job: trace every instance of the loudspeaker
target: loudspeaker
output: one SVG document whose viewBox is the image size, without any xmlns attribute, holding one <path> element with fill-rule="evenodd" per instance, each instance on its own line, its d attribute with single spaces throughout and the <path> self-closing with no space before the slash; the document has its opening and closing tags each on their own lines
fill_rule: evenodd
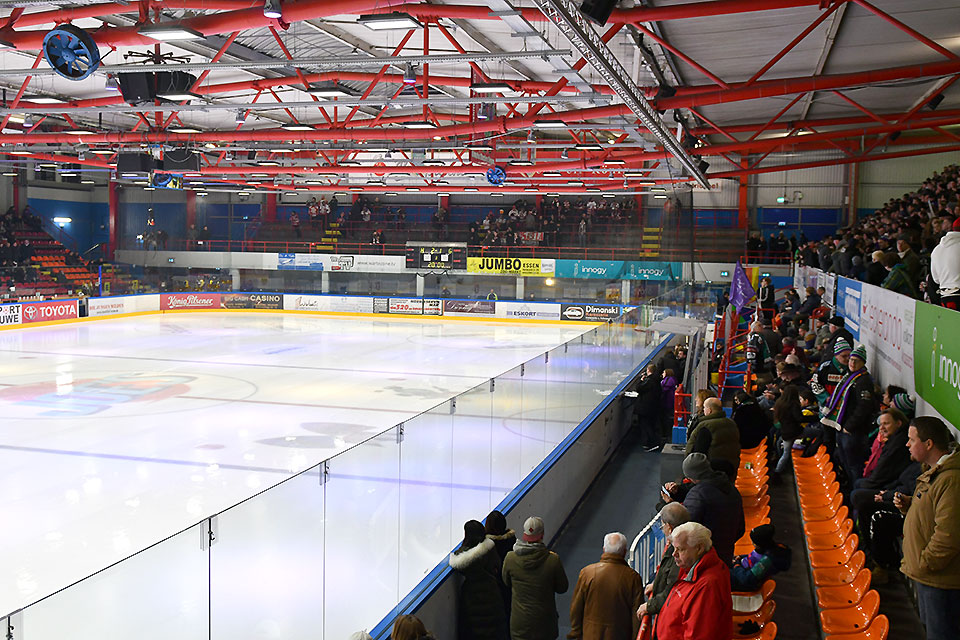
<svg viewBox="0 0 960 640">
<path fill-rule="evenodd" d="M 120 153 L 117 160 L 117 173 L 121 174 L 126 173 L 149 173 L 155 169 L 155 163 L 154 159 L 150 154 L 134 153 Z"/>
<path fill-rule="evenodd" d="M 136 104 L 155 101 L 156 95 L 156 88 L 155 73 L 139 72 L 137 73 L 131 73 L 119 74 L 119 84 L 122 96 L 125 102 L 132 104 Z"/>
<path fill-rule="evenodd" d="M 163 170 L 167 171 L 190 172 L 195 172 L 199 171 L 200 165 L 199 155 L 195 153 L 192 149 L 184 148 L 165 150 L 161 165 Z"/>
<path fill-rule="evenodd" d="M 927 106 L 930 110 L 934 110 L 944 101 L 944 96 L 941 92 L 934 97 L 928 102 Z"/>
<path fill-rule="evenodd" d="M 196 81 L 197 77 L 187 72 L 179 71 L 174 71 L 170 72 L 156 72 L 156 95 L 172 94 L 176 94 L 188 92 Z"/>
<path fill-rule="evenodd" d="M 617 0 L 584 0 L 580 7 L 580 11 L 586 18 L 600 26 L 604 26 L 607 22 L 613 10 L 618 4 Z"/>
</svg>

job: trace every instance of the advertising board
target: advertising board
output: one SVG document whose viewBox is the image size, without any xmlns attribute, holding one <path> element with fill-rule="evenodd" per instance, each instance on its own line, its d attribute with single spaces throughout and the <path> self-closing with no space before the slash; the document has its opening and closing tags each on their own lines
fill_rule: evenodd
<svg viewBox="0 0 960 640">
<path fill-rule="evenodd" d="M 281 294 L 259 293 L 222 293 L 220 296 L 220 308 L 227 309 L 271 309 L 278 310 L 283 308 L 283 298 Z"/>
<path fill-rule="evenodd" d="M 0 326 L 9 325 L 17 325 L 21 324 L 22 313 L 21 304 L 6 304 L 4 305 L 0 305 Z"/>
<path fill-rule="evenodd" d="M 429 315 L 438 316 L 443 315 L 443 301 L 438 299 L 423 299 L 423 315 Z"/>
<path fill-rule="evenodd" d="M 867 348 L 867 366 L 876 381 L 885 386 L 892 384 L 904 387 L 912 394 L 914 390 L 914 330 L 916 318 L 916 301 L 912 299 L 869 284 L 861 283 L 861 305 L 859 323 L 859 339 Z"/>
<path fill-rule="evenodd" d="M 449 315 L 486 315 L 491 316 L 496 313 L 496 302 L 492 300 L 443 300 L 443 313 Z"/>
<path fill-rule="evenodd" d="M 519 302 L 497 302 L 497 317 L 528 319 L 553 320 L 560 320 L 561 316 L 561 305 L 557 303 Z"/>
<path fill-rule="evenodd" d="M 161 294 L 160 309 L 165 310 L 194 309 L 213 309 L 220 308 L 220 294 L 211 292 L 201 292 L 197 293 L 189 293 Z"/>
<path fill-rule="evenodd" d="M 861 297 L 861 282 L 843 277 L 839 277 L 836 289 L 836 308 L 838 312 L 845 320 L 845 326 L 857 340 L 861 340 L 860 335 L 860 317 L 862 302 Z"/>
<path fill-rule="evenodd" d="M 617 317 L 621 314 L 621 307 L 617 305 L 589 304 L 565 304 L 561 305 L 560 315 L 564 320 L 579 321 L 601 322 L 613 319 Z"/>
<path fill-rule="evenodd" d="M 88 308 L 88 317 L 99 317 L 129 313 L 133 311 L 131 301 L 125 297 L 110 297 L 106 298 L 91 298 L 87 300 Z"/>
<path fill-rule="evenodd" d="M 78 318 L 78 310 L 78 300 L 55 300 L 54 301 L 27 303 L 21 304 L 21 312 L 22 324 L 59 320 Z"/>
<path fill-rule="evenodd" d="M 404 256 L 373 255 L 326 254 L 280 253 L 277 259 L 277 270 L 286 270 L 348 272 L 383 273 L 399 273 L 404 270 L 405 260 Z"/>
<path fill-rule="evenodd" d="M 540 277 L 551 277 L 555 275 L 556 259 L 520 258 L 467 257 L 467 271 L 472 273 L 495 274 Z"/>
<path fill-rule="evenodd" d="M 388 313 L 394 314 L 423 315 L 424 311 L 423 299 L 417 298 L 390 298 L 388 305 Z"/>
<path fill-rule="evenodd" d="M 960 425 L 960 342 L 956 336 L 960 335 L 960 315 L 956 311 L 918 301 L 916 308 L 915 341 L 914 345 L 915 365 L 915 390 L 952 425 Z"/>
</svg>

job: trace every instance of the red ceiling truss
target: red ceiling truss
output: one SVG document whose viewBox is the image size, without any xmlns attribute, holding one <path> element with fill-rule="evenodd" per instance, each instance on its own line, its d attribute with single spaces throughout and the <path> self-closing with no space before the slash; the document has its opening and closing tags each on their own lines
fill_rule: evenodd
<svg viewBox="0 0 960 640">
<path fill-rule="evenodd" d="M 542 172 L 560 172 L 563 177 L 585 181 L 655 168 L 665 157 L 659 146 L 636 144 L 637 119 L 606 85 L 573 83 L 570 78 L 588 69 L 587 59 L 574 57 L 570 74 L 520 78 L 469 62 L 459 75 L 435 72 L 427 62 L 418 67 L 415 84 L 405 85 L 403 72 L 390 64 L 367 71 L 346 68 L 318 73 L 295 68 L 290 74 L 211 82 L 205 69 L 191 89 L 208 100 L 229 103 L 243 97 L 242 124 L 194 133 L 176 133 L 169 128 L 183 125 L 187 111 L 152 111 L 149 104 L 132 113 L 128 128 L 93 127 L 91 136 L 67 133 L 91 108 L 125 104 L 119 93 L 71 98 L 49 114 L 43 105 L 22 100 L 34 76 L 27 75 L 5 107 L 36 113 L 35 122 L 19 133 L 8 128 L 10 114 L 3 116 L 2 143 L 28 150 L 34 145 L 49 146 L 32 158 L 109 170 L 111 161 L 101 158 L 79 159 L 65 148 L 51 153 L 49 145 L 133 146 L 167 144 L 192 146 L 207 153 L 200 174 L 232 181 L 257 173 L 284 178 L 270 188 L 292 188 L 298 176 L 336 174 L 340 177 L 313 188 L 337 187 L 349 176 L 371 174 L 371 166 L 344 164 L 364 151 L 356 145 L 366 142 L 397 143 L 398 155 L 415 163 L 376 167 L 377 173 L 422 177 L 428 185 L 439 177 L 482 173 L 495 164 L 505 165 L 508 177 L 519 185 L 539 184 Z M 759 173 L 957 151 L 960 108 L 930 109 L 960 76 L 960 54 L 950 49 L 957 41 L 942 43 L 866 0 L 710 0 L 615 10 L 601 34 L 606 43 L 628 31 L 659 47 L 660 54 L 685 72 L 672 93 L 664 94 L 653 84 L 642 87 L 658 111 L 679 110 L 690 116 L 691 153 L 711 160 L 710 178 L 738 178 Z M 279 60 L 296 60 L 287 27 L 308 20 L 320 23 L 335 16 L 403 11 L 426 26 L 397 33 L 388 52 L 393 56 L 430 55 L 438 49 L 468 55 L 467 37 L 449 21 L 501 21 L 489 6 L 407 2 L 403 0 L 292 0 L 283 3 L 283 20 L 264 17 L 262 0 L 145 0 L 137 7 L 109 2 L 45 11 L 13 10 L 3 21 L 0 36 L 21 51 L 36 52 L 50 24 L 139 13 L 137 24 L 107 24 L 89 31 L 100 47 L 155 47 L 156 41 L 137 32 L 143 21 L 169 21 L 171 12 L 195 12 L 176 21 L 207 36 L 222 36 L 208 59 L 214 63 L 229 55 L 251 29 L 266 29 Z M 296 125 L 311 122 L 309 130 L 291 131 L 272 121 L 253 126 L 251 105 L 288 102 L 280 92 L 325 83 L 360 84 L 359 99 L 386 94 L 390 101 L 416 95 L 417 103 L 446 95 L 477 96 L 469 90 L 477 78 L 490 83 L 506 82 L 522 98 L 569 96 L 588 90 L 608 99 L 587 107 L 503 98 L 496 118 L 478 119 L 476 109 L 427 104 L 405 115 L 389 114 L 388 105 L 339 107 L 310 96 L 316 107 L 280 108 L 285 123 Z M 842 10 L 852 8 L 922 45 L 895 63 L 815 74 L 784 75 L 776 69 L 811 43 Z M 683 35 L 686 21 L 723 20 L 732 16 L 775 15 L 804 16 L 778 50 L 756 52 L 754 58 L 766 60 L 755 69 L 741 69 L 736 77 L 672 42 L 671 34 Z M 281 167 L 228 159 L 228 146 L 268 142 L 330 146 L 284 154 Z M 420 166 L 409 144 L 421 142 L 427 147 L 454 149 L 455 158 L 443 166 Z M 871 104 L 868 89 L 883 86 L 909 96 L 911 106 L 892 110 Z M 836 152 L 832 158 L 764 166 L 769 153 Z M 753 122 L 730 118 L 721 107 L 761 102 L 769 107 Z M 539 134 L 529 147 L 524 146 L 528 133 L 543 119 L 563 120 L 572 130 Z M 794 117 L 802 104 L 816 93 L 833 106 L 834 112 Z M 516 13 L 543 31 L 547 28 L 543 14 L 525 6 Z M 577 141 L 607 143 L 603 150 L 574 150 Z M 495 149 L 468 153 L 464 148 L 477 141 L 491 143 Z M 514 167 L 505 163 L 520 157 L 536 157 L 534 166 Z M 436 126 L 427 130 L 402 127 L 415 121 L 430 121 Z M 631 189 L 649 181 L 632 176 L 623 183 Z M 578 187 L 550 186 L 550 191 L 575 192 Z M 467 186 L 445 185 L 435 190 L 458 191 Z M 684 179 L 661 176 L 657 183 Z M 35 56 L 33 68 L 41 66 L 42 56 Z M 923 91 L 937 81 L 937 90 Z M 269 157 L 263 149 L 255 159 Z"/>
</svg>

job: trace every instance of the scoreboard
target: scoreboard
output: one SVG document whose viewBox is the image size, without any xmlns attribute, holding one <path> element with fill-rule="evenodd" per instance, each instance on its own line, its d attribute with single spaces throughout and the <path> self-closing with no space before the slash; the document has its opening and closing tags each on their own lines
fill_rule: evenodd
<svg viewBox="0 0 960 640">
<path fill-rule="evenodd" d="M 405 265 L 407 269 L 414 269 L 467 270 L 467 245 L 463 243 L 452 243 L 406 242 Z"/>
</svg>

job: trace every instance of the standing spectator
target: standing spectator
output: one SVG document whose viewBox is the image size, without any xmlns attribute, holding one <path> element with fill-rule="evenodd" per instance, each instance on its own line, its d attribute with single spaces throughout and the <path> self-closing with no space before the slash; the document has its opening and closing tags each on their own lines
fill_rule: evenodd
<svg viewBox="0 0 960 640">
<path fill-rule="evenodd" d="M 198 232 L 195 224 L 190 224 L 187 230 L 187 250 L 193 250 L 197 249 L 198 236 Z"/>
<path fill-rule="evenodd" d="M 745 533 L 745 524 L 742 507 L 742 499 L 737 489 L 725 473 L 713 469 L 707 456 L 702 453 L 692 453 L 685 458 L 682 464 L 683 474 L 693 485 L 683 500 L 683 504 L 688 510 L 691 521 L 697 522 L 709 528 L 713 536 L 713 545 L 725 566 L 729 566 L 734 556 L 735 543 Z"/>
<path fill-rule="evenodd" d="M 665 505 L 660 511 L 661 523 L 661 528 L 666 537 L 667 543 L 661 560 L 658 566 L 653 582 L 645 586 L 644 590 L 645 602 L 637 611 L 637 616 L 640 620 L 645 615 L 653 616 L 659 613 L 670 591 L 677 580 L 679 572 L 679 568 L 674 558 L 674 549 L 671 543 L 671 534 L 676 527 L 690 521 L 689 513 L 682 503 L 672 502 Z"/>
<path fill-rule="evenodd" d="M 699 424 L 704 419 L 704 403 L 708 398 L 717 397 L 716 392 L 710 389 L 699 389 L 695 397 L 695 402 L 694 411 L 689 420 L 687 426 L 687 441 L 691 440 L 691 436 L 693 432 Z"/>
<path fill-rule="evenodd" d="M 295 235 L 297 239 L 302 239 L 301 227 L 300 214 L 296 211 L 292 211 L 290 214 L 290 223 L 294 231 Z"/>
<path fill-rule="evenodd" d="M 639 425 L 641 444 L 645 451 L 655 451 L 661 446 L 660 433 L 661 386 L 657 366 L 651 363 L 647 365 L 639 380 L 634 412 Z"/>
<path fill-rule="evenodd" d="M 875 286 L 880 286 L 888 274 L 882 263 L 882 258 L 884 251 L 872 251 L 871 257 L 871 261 L 867 266 L 865 280 L 866 282 Z"/>
<path fill-rule="evenodd" d="M 933 280 L 938 286 L 939 304 L 949 309 L 960 310 L 960 217 L 952 223 L 952 230 L 944 234 L 938 245 L 934 248 L 931 254 L 930 274 Z"/>
<path fill-rule="evenodd" d="M 734 399 L 734 406 L 732 417 L 738 428 L 741 449 L 751 449 L 759 445 L 766 440 L 770 432 L 772 424 L 767 411 L 763 410 L 756 401 L 754 397 L 744 391 L 738 391 Z"/>
<path fill-rule="evenodd" d="M 917 417 L 909 428 L 908 446 L 911 458 L 923 464 L 923 471 L 919 477 L 912 497 L 898 496 L 894 503 L 905 514 L 902 571 L 915 582 L 920 616 L 926 628 L 927 640 L 955 640 L 960 637 L 960 567 L 960 458 L 948 427 L 936 417 Z"/>
<path fill-rule="evenodd" d="M 713 468 L 723 471 L 732 479 L 736 478 L 740 462 L 740 440 L 739 431 L 735 422 L 726 416 L 720 398 L 710 397 L 704 400 L 703 407 L 704 416 L 690 435 L 685 450 L 685 456 L 698 452 L 706 454 Z"/>
<path fill-rule="evenodd" d="M 585 215 L 580 218 L 581 219 L 578 225 L 578 236 L 579 244 L 580 248 L 585 248 L 587 243 L 587 219 Z"/>
<path fill-rule="evenodd" d="M 671 537 L 674 548 L 674 558 L 680 569 L 679 578 L 667 598 L 656 620 L 655 633 L 657 640 L 730 640 L 733 635 L 732 600 L 729 564 L 719 558 L 711 540 L 711 530 L 695 522 L 689 522 L 675 528 Z"/>
<path fill-rule="evenodd" d="M 849 358 L 849 371 L 835 389 L 826 406 L 827 415 L 821 419 L 821 423 L 840 431 L 837 435 L 837 456 L 851 484 L 861 477 L 869 448 L 868 437 L 879 403 L 874 391 L 874 383 L 866 368 L 866 349 L 862 345 L 854 349 Z"/>
<path fill-rule="evenodd" d="M 555 640 L 559 632 L 555 593 L 565 593 L 569 585 L 562 563 L 556 553 L 549 551 L 543 542 L 544 528 L 542 518 L 530 517 L 525 521 L 522 538 L 507 555 L 503 564 L 502 575 L 505 585 L 511 589 L 512 599 L 510 618 L 510 635 L 513 640 Z"/>
<path fill-rule="evenodd" d="M 839 338 L 834 342 L 833 357 L 828 360 L 824 360 L 817 368 L 811 380 L 811 388 L 816 395 L 819 402 L 824 405 L 828 402 L 836 387 L 847 373 L 850 354 L 852 350 L 850 345 L 845 338 Z"/>
<path fill-rule="evenodd" d="M 449 556 L 449 565 L 463 576 L 458 603 L 458 639 L 463 640 L 508 640 L 507 616 L 499 585 L 498 569 L 500 564 L 494 541 L 486 537 L 483 523 L 471 519 L 464 526 L 464 538 L 459 548 Z"/>
<path fill-rule="evenodd" d="M 307 210 L 311 226 L 316 227 L 318 226 L 318 220 L 320 213 L 320 206 L 316 198 L 312 197 L 307 204 Z"/>
<path fill-rule="evenodd" d="M 775 290 L 769 277 L 764 277 L 761 282 L 757 295 L 757 299 L 764 322 L 771 323 L 776 313 Z"/>
<path fill-rule="evenodd" d="M 854 345 L 854 339 L 851 333 L 845 326 L 845 320 L 842 316 L 836 315 L 829 319 L 828 324 L 831 336 L 824 344 L 820 360 L 829 359 L 834 352 L 835 342 L 841 338 L 845 339 L 850 346 Z"/>
<path fill-rule="evenodd" d="M 917 282 L 912 279 L 905 265 L 901 263 L 898 254 L 891 252 L 883 254 L 881 260 L 888 273 L 886 277 L 881 284 L 882 288 L 886 289 L 914 298 L 918 298 Z"/>
<path fill-rule="evenodd" d="M 511 596 L 510 589 L 503 583 L 502 574 L 503 561 L 516 542 L 516 537 L 513 529 L 507 527 L 506 519 L 500 511 L 494 510 L 489 513 L 485 522 L 485 529 L 486 537 L 494 542 L 498 563 L 497 578 L 508 622 L 511 605 Z"/>
<path fill-rule="evenodd" d="M 210 251 L 210 241 L 211 235 L 208 226 L 205 225 L 200 231 L 198 235 L 198 245 L 203 247 L 205 250 Z"/>
<path fill-rule="evenodd" d="M 905 233 L 901 233 L 897 238 L 896 243 L 896 249 L 901 262 L 904 266 L 912 282 L 917 284 L 920 280 L 922 266 L 920 258 L 917 254 L 911 247 L 909 241 L 909 235 Z"/>
<path fill-rule="evenodd" d="M 570 610 L 571 630 L 567 637 L 572 639 L 579 638 L 586 640 L 634 640 L 639 629 L 638 621 L 634 613 L 642 603 L 644 590 L 641 576 L 624 560 L 628 545 L 626 537 L 621 533 L 607 533 L 603 542 L 603 553 L 599 562 L 584 567 L 580 572 L 572 598 Z"/>
<path fill-rule="evenodd" d="M 794 442 L 800 437 L 803 431 L 803 419 L 800 403 L 799 390 L 797 385 L 786 385 L 773 407 L 775 424 L 779 429 L 782 452 L 774 471 L 778 474 L 785 472 L 789 467 L 792 461 L 791 456 Z"/>
<path fill-rule="evenodd" d="M 746 359 L 751 371 L 755 376 L 763 373 L 769 370 L 773 363 L 773 354 L 767 342 L 762 333 L 763 327 L 761 322 L 755 320 L 750 326 L 746 344 Z"/>
</svg>

